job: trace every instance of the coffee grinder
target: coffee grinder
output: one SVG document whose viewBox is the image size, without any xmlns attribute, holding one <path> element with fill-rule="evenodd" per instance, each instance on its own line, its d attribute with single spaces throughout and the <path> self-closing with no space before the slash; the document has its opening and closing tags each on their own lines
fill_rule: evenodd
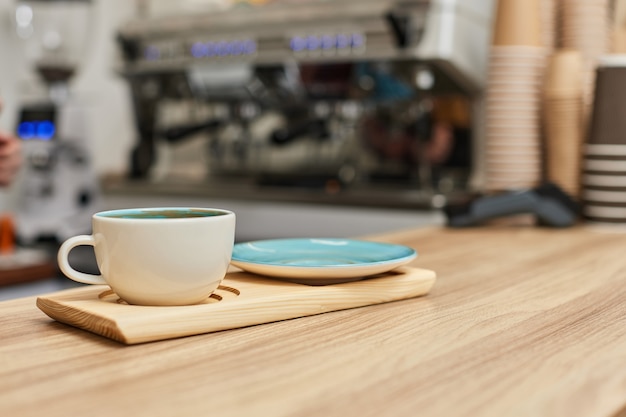
<svg viewBox="0 0 626 417">
<path fill-rule="evenodd" d="M 35 70 L 46 87 L 47 97 L 23 105 L 19 111 L 16 134 L 22 141 L 24 165 L 17 184 L 17 209 L 15 215 L 16 233 L 20 243 L 29 244 L 44 239 L 62 241 L 76 234 L 89 233 L 91 229 L 91 216 L 98 208 L 100 197 L 98 182 L 87 147 L 87 115 L 84 108 L 71 99 L 70 83 L 84 57 L 91 27 L 92 4 L 90 0 L 21 0 L 16 2 L 15 13 L 15 27 L 29 65 Z"/>
</svg>

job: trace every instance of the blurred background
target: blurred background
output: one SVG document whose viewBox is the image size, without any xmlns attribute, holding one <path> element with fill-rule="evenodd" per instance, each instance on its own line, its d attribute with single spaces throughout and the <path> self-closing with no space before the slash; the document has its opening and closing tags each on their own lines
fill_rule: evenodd
<svg viewBox="0 0 626 417">
<path fill-rule="evenodd" d="M 53 256 L 60 242 L 76 234 L 90 233 L 90 216 L 98 210 L 127 207 L 196 205 L 228 208 L 238 213 L 237 240 L 313 236 L 359 236 L 401 228 L 445 224 L 445 209 L 484 194 L 530 189 L 550 180 L 586 207 L 585 221 L 617 225 L 626 221 L 624 168 L 618 162 L 624 135 L 607 135 L 606 130 L 622 132 L 618 116 L 605 109 L 619 108 L 619 100 L 600 107 L 596 79 L 602 80 L 605 92 L 623 85 L 623 1 L 602 0 L 183 0 L 175 2 L 160 0 L 0 0 L 0 96 L 4 103 L 0 129 L 19 138 L 24 162 L 17 179 L 0 193 L 0 296 L 13 297 L 15 285 L 49 280 L 58 275 Z M 76 250 L 74 263 L 88 272 L 97 269 L 91 252 Z"/>
<path fill-rule="evenodd" d="M 126 169 L 127 153 L 133 139 L 131 107 L 126 86 L 124 80 L 115 73 L 114 64 L 117 54 L 115 40 L 116 30 L 122 23 L 132 19 L 136 12 L 136 5 L 132 2 L 115 0 L 90 2 L 89 26 L 85 26 L 79 22 L 60 22 L 70 31 L 67 36 L 85 40 L 85 44 L 77 54 L 80 63 L 77 67 L 75 76 L 71 79 L 72 87 L 72 96 L 85 107 L 89 133 L 85 138 L 92 150 L 94 168 L 99 172 L 121 172 Z M 15 132 L 21 106 L 26 101 L 34 101 L 47 97 L 47 87 L 33 67 L 32 55 L 28 54 L 25 40 L 17 34 L 15 14 L 21 3 L 13 0 L 0 0 L 0 54 L 3 63 L 0 67 L 0 94 L 4 102 L 4 108 L 0 121 L 0 126 L 6 131 Z M 69 6 L 60 4 L 61 13 Z"/>
</svg>

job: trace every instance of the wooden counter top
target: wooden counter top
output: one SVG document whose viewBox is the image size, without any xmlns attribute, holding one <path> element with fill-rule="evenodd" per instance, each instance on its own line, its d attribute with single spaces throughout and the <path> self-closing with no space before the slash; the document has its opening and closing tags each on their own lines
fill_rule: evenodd
<svg viewBox="0 0 626 417">
<path fill-rule="evenodd" d="M 132 346 L 128 346 L 52 321 L 35 307 L 35 297 L 0 303 L 0 416 L 13 416 L 269 416 L 613 416 L 626 405 L 626 234 L 607 233 L 581 227 L 563 230 L 528 228 L 420 229 L 380 235 L 373 238 L 414 246 L 420 255 L 413 265 L 437 271 L 438 281 L 429 296 L 223 332 Z"/>
</svg>

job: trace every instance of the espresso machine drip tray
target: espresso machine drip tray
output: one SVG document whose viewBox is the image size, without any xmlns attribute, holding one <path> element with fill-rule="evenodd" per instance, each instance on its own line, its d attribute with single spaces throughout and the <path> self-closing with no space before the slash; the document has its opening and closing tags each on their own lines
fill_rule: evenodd
<svg viewBox="0 0 626 417">
<path fill-rule="evenodd" d="M 221 12 L 140 19 L 122 26 L 117 33 L 120 52 L 119 72 L 128 82 L 132 93 L 138 137 L 130 157 L 126 187 L 134 190 L 134 183 L 164 191 L 256 198 L 370 205 L 435 207 L 468 192 L 476 162 L 474 156 L 479 97 L 483 86 L 493 5 L 492 0 L 362 0 L 277 2 L 262 6 L 237 7 Z M 107 186 L 120 187 L 117 180 Z"/>
</svg>

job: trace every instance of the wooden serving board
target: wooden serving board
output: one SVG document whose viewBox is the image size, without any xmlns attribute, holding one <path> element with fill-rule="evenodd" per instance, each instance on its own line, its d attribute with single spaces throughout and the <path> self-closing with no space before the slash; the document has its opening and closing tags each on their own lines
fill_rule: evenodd
<svg viewBox="0 0 626 417">
<path fill-rule="evenodd" d="M 266 323 L 421 296 L 429 292 L 436 279 L 434 271 L 409 267 L 401 267 L 384 275 L 355 282 L 321 286 L 310 286 L 266 278 L 243 272 L 229 273 L 216 292 L 203 303 L 189 306 L 157 307 L 128 305 L 113 293 L 108 286 L 96 285 L 67 290 L 39 297 L 36 305 L 48 316 L 58 321 L 128 344 L 134 344 L 206 333 Z"/>
</svg>

